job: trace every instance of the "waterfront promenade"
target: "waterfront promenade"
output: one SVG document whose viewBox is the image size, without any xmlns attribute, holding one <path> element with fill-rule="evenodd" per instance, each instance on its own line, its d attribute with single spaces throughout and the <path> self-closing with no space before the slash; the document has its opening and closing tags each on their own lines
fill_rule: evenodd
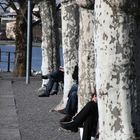
<svg viewBox="0 0 140 140">
<path fill-rule="evenodd" d="M 79 133 L 74 133 L 60 129 L 59 125 L 59 121 L 63 116 L 63 115 L 56 112 L 50 112 L 50 110 L 56 106 L 60 101 L 62 97 L 62 94 L 52 96 L 48 98 L 47 97 L 39 98 L 37 95 L 37 90 L 41 85 L 41 80 L 40 76 L 36 77 L 31 77 L 30 82 L 31 83 L 27 85 L 25 82 L 25 78 L 19 78 L 13 77 L 12 73 L 0 73 L 0 140 L 80 140 L 79 135 Z"/>
</svg>

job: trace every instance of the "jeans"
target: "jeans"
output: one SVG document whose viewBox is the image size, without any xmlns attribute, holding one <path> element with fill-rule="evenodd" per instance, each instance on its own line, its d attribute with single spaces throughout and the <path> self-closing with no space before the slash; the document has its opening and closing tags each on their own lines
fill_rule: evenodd
<svg viewBox="0 0 140 140">
<path fill-rule="evenodd" d="M 71 88 L 68 95 L 68 99 L 65 109 L 65 113 L 69 115 L 74 116 L 76 113 L 77 112 L 78 100 L 77 92 L 78 88 L 78 84 L 74 84 Z"/>
<path fill-rule="evenodd" d="M 49 78 L 49 80 L 46 86 L 46 89 L 44 94 L 46 95 L 50 95 L 51 90 L 52 91 L 54 91 L 58 92 L 58 89 L 59 83 L 52 78 Z"/>
<path fill-rule="evenodd" d="M 53 91 L 58 92 L 59 82 L 62 81 L 63 83 L 64 77 L 64 72 L 63 72 L 59 70 L 55 70 L 50 73 L 41 77 L 44 79 L 49 79 L 48 83 L 47 83 L 45 92 L 43 93 L 48 96 L 49 96 L 51 91 L 55 92 Z"/>
</svg>

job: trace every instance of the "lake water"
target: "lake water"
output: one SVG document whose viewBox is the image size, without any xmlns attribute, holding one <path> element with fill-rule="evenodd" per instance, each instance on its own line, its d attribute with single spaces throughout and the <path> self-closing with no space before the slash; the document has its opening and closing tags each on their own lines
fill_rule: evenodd
<svg viewBox="0 0 140 140">
<path fill-rule="evenodd" d="M 41 54 L 41 48 L 39 47 L 33 47 L 32 52 L 32 69 L 36 71 L 40 71 L 41 69 L 41 63 L 42 59 Z M 0 56 L 1 61 L 7 61 L 8 59 L 8 53 L 5 52 L 11 52 L 10 55 L 10 60 L 13 62 L 15 57 L 14 53 L 15 51 L 15 46 L 13 45 L 14 46 L 8 45 L 0 45 L 1 52 L 4 52 L 2 53 L 1 54 L 1 58 Z M 7 71 L 7 65 L 9 65 L 5 62 L 0 62 L 0 70 L 3 71 Z M 10 65 L 10 71 L 13 71 L 14 67 L 14 63 L 12 63 Z"/>
<path fill-rule="evenodd" d="M 33 47 L 32 50 L 32 70 L 39 71 L 41 71 L 41 63 L 42 59 L 41 48 L 39 47 Z M 12 52 L 11 54 L 10 52 L 10 60 L 13 62 L 15 57 L 14 53 L 15 51 L 15 45 L 0 45 L 1 52 L 3 51 Z M 0 62 L 0 71 L 7 71 L 7 63 L 4 62 Z M 8 53 L 1 53 L 1 57 L 0 56 L 1 61 L 7 61 L 8 57 Z M 62 52 L 62 48 L 60 48 L 60 57 L 61 55 L 60 60 L 61 66 L 63 66 L 63 61 Z M 10 71 L 13 71 L 14 67 L 14 63 L 12 63 L 10 65 Z"/>
</svg>

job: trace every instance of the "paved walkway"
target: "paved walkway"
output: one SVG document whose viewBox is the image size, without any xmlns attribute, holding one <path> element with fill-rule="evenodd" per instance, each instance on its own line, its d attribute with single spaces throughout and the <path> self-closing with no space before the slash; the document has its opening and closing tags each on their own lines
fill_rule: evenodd
<svg viewBox="0 0 140 140">
<path fill-rule="evenodd" d="M 80 140 L 79 135 L 79 133 L 73 133 L 66 131 L 60 129 L 59 125 L 59 121 L 63 116 L 63 115 L 56 112 L 50 112 L 50 110 L 56 106 L 60 101 L 62 97 L 62 95 L 61 94 L 52 96 L 48 98 L 47 97 L 39 98 L 36 91 L 40 87 L 41 83 L 41 79 L 38 77 L 32 77 L 29 85 L 28 86 L 25 82 L 25 78 L 15 78 L 9 73 L 0 73 L 0 140 Z"/>
<path fill-rule="evenodd" d="M 20 135 L 19 131 L 18 124 L 17 112 L 15 106 L 15 101 L 11 85 L 11 81 L 4 80 L 0 80 L 0 140 L 20 140 Z"/>
</svg>

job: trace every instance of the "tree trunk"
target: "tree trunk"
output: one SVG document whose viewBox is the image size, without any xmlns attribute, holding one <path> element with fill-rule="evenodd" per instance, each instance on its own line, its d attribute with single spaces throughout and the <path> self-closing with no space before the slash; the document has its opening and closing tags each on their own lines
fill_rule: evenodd
<svg viewBox="0 0 140 140">
<path fill-rule="evenodd" d="M 134 55 L 133 55 L 135 32 L 135 25 L 134 16 L 126 12 L 125 9 L 130 9 L 130 7 L 126 7 L 127 1 L 119 0 L 121 1 L 114 1 L 116 0 L 110 1 L 101 0 L 95 2 L 95 46 L 97 54 L 96 63 L 96 85 L 98 96 L 99 118 L 99 131 L 100 135 L 99 140 L 134 140 L 132 125 L 131 126 L 132 121 L 131 114 L 131 95 L 134 95 L 135 91 L 134 86 L 135 86 L 134 65 Z M 129 6 L 133 5 L 133 1 Z"/>
<path fill-rule="evenodd" d="M 47 1 L 45 0 L 39 3 L 41 19 L 42 23 L 42 42 L 41 46 L 42 52 L 42 67 L 41 65 L 42 74 L 45 75 L 49 73 L 49 71 L 56 69 L 59 65 L 59 45 L 58 41 L 59 41 L 58 37 L 57 26 L 57 19 L 55 18 L 56 14 L 55 4 L 55 0 L 49 0 Z M 44 86 L 47 82 L 47 80 L 43 80 L 42 82 L 42 86 Z"/>
<path fill-rule="evenodd" d="M 95 0 L 76 0 L 77 3 L 80 7 L 88 9 L 94 9 L 94 6 Z"/>
<path fill-rule="evenodd" d="M 140 20 L 138 16 L 137 18 L 137 26 L 136 39 L 136 43 L 135 54 L 135 58 L 136 74 L 136 93 L 133 97 L 132 95 L 132 111 L 133 119 L 134 131 L 136 135 L 136 136 L 140 136 L 140 62 L 139 64 L 140 60 L 140 38 L 139 40 L 140 36 Z"/>
<path fill-rule="evenodd" d="M 95 82 L 95 58 L 94 53 L 95 55 L 94 48 L 94 15 L 93 4 L 85 3 L 88 1 L 81 0 L 77 0 L 78 5 L 80 6 L 79 11 L 80 17 L 80 21 L 79 42 L 79 81 L 78 100 L 78 110 L 80 111 L 86 103 L 90 100 L 91 94 L 94 90 Z M 80 132 L 82 138 L 82 129 L 80 129 Z"/>
<path fill-rule="evenodd" d="M 26 23 L 25 19 L 23 15 L 24 14 L 20 12 L 20 9 L 17 14 L 16 21 L 16 50 L 15 61 L 15 65 L 14 74 L 17 76 L 25 76 L 26 68 L 26 55 L 25 55 L 26 53 L 25 40 L 24 36 L 26 32 Z"/>
<path fill-rule="evenodd" d="M 62 45 L 63 49 L 64 67 L 64 93 L 63 98 L 59 105 L 55 108 L 56 110 L 62 108 L 64 108 L 66 105 L 67 100 L 67 96 L 71 87 L 73 84 L 72 74 L 75 66 L 78 62 L 78 43 L 79 25 L 79 14 L 78 7 L 75 1 L 76 0 L 71 0 L 69 1 L 65 0 L 61 0 L 61 7 L 62 25 Z"/>
<path fill-rule="evenodd" d="M 94 12 L 95 11 L 80 7 L 80 25 L 79 42 L 79 89 L 78 93 L 79 103 L 79 110 L 88 102 L 90 98 L 91 92 L 93 92 L 95 84 L 95 72 L 94 61 L 95 63 L 94 56 Z"/>
</svg>

